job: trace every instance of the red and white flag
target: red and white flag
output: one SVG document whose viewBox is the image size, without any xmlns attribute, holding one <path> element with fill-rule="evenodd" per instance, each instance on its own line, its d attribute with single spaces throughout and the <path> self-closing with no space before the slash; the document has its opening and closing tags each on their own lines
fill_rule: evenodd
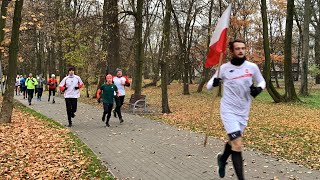
<svg viewBox="0 0 320 180">
<path fill-rule="evenodd" d="M 229 26 L 230 19 L 231 13 L 231 3 L 226 10 L 223 13 L 219 20 L 211 38 L 209 48 L 210 48 L 205 65 L 206 69 L 207 68 L 217 65 L 219 62 L 221 52 L 225 56 L 227 44 L 227 33 Z"/>
</svg>

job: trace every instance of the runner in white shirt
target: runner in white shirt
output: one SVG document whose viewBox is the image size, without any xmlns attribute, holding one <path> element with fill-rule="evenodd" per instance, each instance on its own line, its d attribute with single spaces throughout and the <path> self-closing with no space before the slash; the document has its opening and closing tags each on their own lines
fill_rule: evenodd
<svg viewBox="0 0 320 180">
<path fill-rule="evenodd" d="M 15 89 L 16 95 L 20 95 L 20 77 L 21 76 L 17 75 L 15 83 Z"/>
<path fill-rule="evenodd" d="M 221 80 L 223 83 L 223 96 L 221 100 L 220 113 L 224 127 L 229 137 L 229 141 L 225 145 L 224 153 L 219 153 L 217 157 L 218 159 L 219 175 L 221 178 L 225 176 L 225 169 L 228 157 L 232 154 L 232 159 L 235 171 L 239 180 L 244 180 L 243 170 L 242 147 L 242 136 L 248 120 L 252 97 L 250 96 L 256 97 L 266 87 L 266 83 L 257 65 L 246 60 L 246 46 L 244 41 L 240 40 L 236 40 L 229 43 L 229 48 L 233 56 L 230 62 L 223 64 L 220 69 L 220 77 L 217 77 L 217 73 L 211 78 L 207 84 L 207 89 L 211 89 L 214 87 L 219 86 Z M 255 81 L 256 86 L 252 85 Z"/>
<path fill-rule="evenodd" d="M 64 92 L 65 101 L 66 105 L 68 120 L 68 127 L 71 127 L 72 125 L 72 119 L 70 119 L 75 117 L 75 113 L 77 110 L 77 98 L 81 97 L 80 96 L 80 88 L 83 87 L 83 83 L 80 77 L 74 74 L 75 69 L 72 66 L 68 71 L 69 75 L 67 76 L 60 82 L 59 87 L 61 92 Z"/>
<path fill-rule="evenodd" d="M 116 75 L 117 76 L 113 77 L 113 82 L 117 87 L 119 92 L 119 96 L 116 96 L 116 93 L 114 97 L 115 98 L 116 106 L 115 110 L 113 111 L 114 115 L 114 117 L 117 117 L 117 113 L 119 118 L 120 123 L 122 123 L 124 121 L 122 117 L 121 110 L 121 108 L 123 104 L 125 96 L 125 86 L 130 86 L 130 83 L 127 77 L 123 76 L 122 75 L 122 70 L 118 68 L 116 70 Z"/>
</svg>

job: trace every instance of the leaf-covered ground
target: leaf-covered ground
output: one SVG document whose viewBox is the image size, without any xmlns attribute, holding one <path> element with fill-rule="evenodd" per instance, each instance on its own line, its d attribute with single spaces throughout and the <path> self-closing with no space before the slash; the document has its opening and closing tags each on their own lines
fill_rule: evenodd
<svg viewBox="0 0 320 180">
<path fill-rule="evenodd" d="M 104 179 L 108 178 L 107 169 L 103 168 L 99 163 L 92 163 L 97 160 L 93 157 L 88 155 L 87 150 L 76 137 L 72 135 L 68 129 L 62 128 L 47 121 L 39 120 L 40 118 L 32 115 L 24 111 L 14 109 L 11 124 L 0 124 L 0 179 L 89 179 Z"/>
<path fill-rule="evenodd" d="M 258 149 L 269 154 L 275 155 L 315 169 L 320 169 L 320 125 L 319 121 L 320 113 L 320 91 L 316 92 L 310 98 L 302 98 L 302 100 L 308 103 L 298 104 L 274 103 L 266 91 L 253 101 L 250 117 L 249 124 L 245 132 L 245 147 Z M 169 102 L 172 113 L 168 114 L 157 113 L 154 115 L 147 115 L 153 119 L 164 121 L 171 124 L 200 132 L 205 132 L 209 124 L 210 128 L 210 135 L 226 140 L 227 139 L 220 119 L 219 110 L 220 99 L 213 100 L 213 92 L 209 92 L 205 90 L 201 93 L 196 93 L 197 85 L 190 85 L 190 91 L 191 95 L 182 95 L 182 85 L 174 83 L 169 86 Z M 151 109 L 155 109 L 161 112 L 161 91 L 159 87 L 150 87 L 143 90 L 143 94 L 147 94 L 149 104 Z M 210 123 L 210 112 L 213 112 L 213 118 Z M 131 91 L 130 89 L 126 98 L 130 98 Z M 211 104 L 214 100 L 214 105 Z"/>
</svg>

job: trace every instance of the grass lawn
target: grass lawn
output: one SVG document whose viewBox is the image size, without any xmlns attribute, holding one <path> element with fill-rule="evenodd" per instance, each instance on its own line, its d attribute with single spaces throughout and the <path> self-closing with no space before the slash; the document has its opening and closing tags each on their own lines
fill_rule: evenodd
<svg viewBox="0 0 320 180">
<path fill-rule="evenodd" d="M 88 147 L 78 138 L 67 129 L 54 121 L 36 112 L 29 108 L 17 103 L 13 112 L 12 123 L 8 124 L 0 124 L 0 179 L 109 179 L 113 179 L 107 169 Z"/>
</svg>

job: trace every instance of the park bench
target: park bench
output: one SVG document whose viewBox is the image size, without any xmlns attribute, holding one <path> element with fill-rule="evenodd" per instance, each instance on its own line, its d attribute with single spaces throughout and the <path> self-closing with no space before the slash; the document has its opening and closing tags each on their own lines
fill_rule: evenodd
<svg viewBox="0 0 320 180">
<path fill-rule="evenodd" d="M 143 109 L 143 112 L 147 112 L 147 106 L 146 95 L 136 95 L 132 94 L 129 101 L 129 110 L 133 112 L 131 113 L 135 113 L 135 110 L 139 108 Z"/>
</svg>

